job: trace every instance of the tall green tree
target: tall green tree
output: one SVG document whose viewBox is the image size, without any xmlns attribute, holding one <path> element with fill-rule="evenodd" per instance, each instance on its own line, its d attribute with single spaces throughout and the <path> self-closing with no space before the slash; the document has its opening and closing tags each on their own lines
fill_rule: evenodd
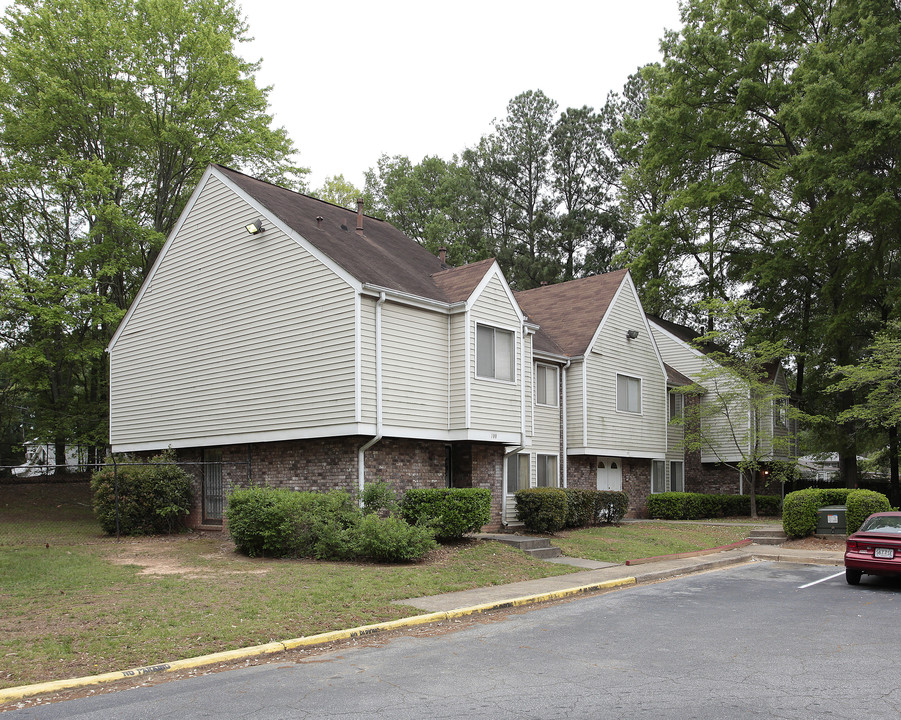
<svg viewBox="0 0 901 720">
<path fill-rule="evenodd" d="M 766 321 L 754 330 L 760 339 L 784 338 L 795 357 L 798 391 L 811 411 L 828 412 L 833 418 L 832 430 L 823 437 L 840 449 L 843 476 L 848 485 L 856 483 L 856 426 L 837 419 L 856 402 L 851 390 L 826 399 L 829 366 L 854 364 L 875 331 L 897 314 L 897 164 L 898 60 L 901 55 L 901 28 L 897 3 L 822 0 L 790 4 L 775 0 L 691 0 L 682 6 L 683 28 L 664 39 L 664 63 L 652 73 L 653 84 L 640 125 L 643 138 L 640 165 L 643 176 L 662 176 L 673 191 L 664 206 L 666 218 L 687 211 L 698 231 L 690 243 L 712 250 L 705 267 L 703 251 L 695 255 L 694 269 L 683 264 L 691 259 L 691 247 L 674 241 L 670 246 L 685 271 L 684 283 L 710 286 L 709 296 L 745 296 L 767 311 Z"/>
<path fill-rule="evenodd" d="M 100 445 L 106 444 L 107 370 L 104 349 L 203 170 L 211 162 L 240 166 L 266 179 L 299 184 L 303 171 L 289 162 L 294 149 L 284 130 L 274 128 L 267 112 L 267 89 L 257 87 L 253 77 L 259 65 L 242 60 L 235 48 L 248 31 L 233 0 L 17 0 L 3 16 L 0 51 L 0 336 L 10 355 L 7 366 L 34 403 L 35 431 L 44 440 Z"/>
</svg>

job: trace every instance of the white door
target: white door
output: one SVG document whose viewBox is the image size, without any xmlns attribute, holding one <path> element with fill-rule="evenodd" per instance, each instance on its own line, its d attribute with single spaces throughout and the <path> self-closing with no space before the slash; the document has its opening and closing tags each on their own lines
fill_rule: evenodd
<svg viewBox="0 0 901 720">
<path fill-rule="evenodd" d="M 622 473 L 621 460 L 617 458 L 598 457 L 597 462 L 597 490 L 601 490 L 622 491 Z"/>
</svg>

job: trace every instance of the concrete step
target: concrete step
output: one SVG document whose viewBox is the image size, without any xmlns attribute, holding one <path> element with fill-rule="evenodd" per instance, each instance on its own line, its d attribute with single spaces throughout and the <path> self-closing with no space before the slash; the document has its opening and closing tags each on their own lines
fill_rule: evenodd
<svg viewBox="0 0 901 720">
<path fill-rule="evenodd" d="M 535 558 L 544 559 L 559 557 L 563 554 L 559 548 L 552 546 L 548 538 L 526 536 L 511 534 L 481 534 L 480 537 L 497 541 L 517 548 Z"/>
<path fill-rule="evenodd" d="M 548 547 L 524 549 L 524 552 L 532 557 L 539 559 L 547 559 L 556 558 L 562 556 L 562 550 L 549 544 Z"/>
<path fill-rule="evenodd" d="M 764 529 L 751 529 L 749 537 L 753 543 L 761 545 L 780 545 L 787 540 L 787 535 L 780 529 L 770 528 Z"/>
</svg>

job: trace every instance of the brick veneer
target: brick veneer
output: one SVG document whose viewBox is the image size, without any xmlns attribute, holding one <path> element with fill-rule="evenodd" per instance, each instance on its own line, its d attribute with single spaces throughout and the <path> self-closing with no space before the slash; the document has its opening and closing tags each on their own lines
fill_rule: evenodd
<svg viewBox="0 0 901 720">
<path fill-rule="evenodd" d="M 356 493 L 358 488 L 358 449 L 369 440 L 363 436 L 328 439 L 301 440 L 245 445 L 224 446 L 216 449 L 222 451 L 222 476 L 226 490 L 248 485 L 251 480 L 260 485 L 298 490 L 326 491 L 338 489 Z M 400 494 L 411 488 L 445 487 L 445 442 L 384 438 L 365 452 L 365 482 L 386 481 Z M 492 507 L 490 528 L 497 529 L 501 522 L 501 490 L 503 478 L 503 447 L 499 445 L 458 442 L 452 449 L 453 485 L 457 487 L 484 487 L 492 492 Z M 187 521 L 190 527 L 201 527 L 201 465 L 188 465 L 187 469 L 195 476 L 195 506 Z M 201 449 L 178 450 L 179 461 L 198 464 L 204 457 Z"/>
<path fill-rule="evenodd" d="M 621 458 L 622 476 L 622 486 L 629 498 L 628 517 L 643 517 L 646 513 L 646 507 L 647 499 L 650 494 L 650 483 L 651 461 L 646 459 Z M 597 488 L 597 458 L 593 456 L 572 456 L 567 459 L 567 487 L 593 490 Z"/>
</svg>

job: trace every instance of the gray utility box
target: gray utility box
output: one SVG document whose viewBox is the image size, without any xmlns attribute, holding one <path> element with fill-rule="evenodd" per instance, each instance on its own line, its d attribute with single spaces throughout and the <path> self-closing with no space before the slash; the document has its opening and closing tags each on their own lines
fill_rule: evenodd
<svg viewBox="0 0 901 720">
<path fill-rule="evenodd" d="M 832 535 L 834 534 L 845 535 L 847 528 L 846 515 L 847 511 L 847 507 L 843 505 L 836 505 L 819 508 L 818 513 L 816 535 Z"/>
</svg>

